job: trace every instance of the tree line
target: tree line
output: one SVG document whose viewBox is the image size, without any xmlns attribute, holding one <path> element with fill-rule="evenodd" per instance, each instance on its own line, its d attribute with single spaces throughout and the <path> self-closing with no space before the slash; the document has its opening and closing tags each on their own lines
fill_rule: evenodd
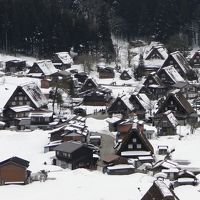
<svg viewBox="0 0 200 200">
<path fill-rule="evenodd" d="M 200 2 L 197 0 L 0 0 L 0 50 L 4 52 L 15 53 L 21 53 L 41 57 L 46 57 L 50 55 L 54 52 L 69 50 L 73 46 L 77 51 L 103 55 L 108 56 L 114 53 L 111 37 L 112 34 L 129 40 L 137 38 L 143 38 L 153 40 L 158 40 L 165 43 L 178 38 L 191 44 L 195 44 L 199 45 Z"/>
</svg>

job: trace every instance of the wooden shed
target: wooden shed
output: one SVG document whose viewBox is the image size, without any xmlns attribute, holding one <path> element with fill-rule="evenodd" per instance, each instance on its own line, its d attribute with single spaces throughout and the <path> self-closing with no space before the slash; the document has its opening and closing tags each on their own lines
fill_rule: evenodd
<svg viewBox="0 0 200 200">
<path fill-rule="evenodd" d="M 27 170 L 27 169 L 29 166 L 29 161 L 22 159 L 18 157 L 12 157 L 8 159 L 1 162 L 0 163 L 0 185 L 2 185 L 12 183 L 19 183 L 24 184 L 28 183 L 28 180 L 30 176 L 30 171 Z"/>
</svg>

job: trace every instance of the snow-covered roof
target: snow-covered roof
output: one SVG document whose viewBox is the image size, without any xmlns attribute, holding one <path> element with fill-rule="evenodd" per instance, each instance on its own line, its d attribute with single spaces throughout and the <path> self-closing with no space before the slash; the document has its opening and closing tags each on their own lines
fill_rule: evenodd
<svg viewBox="0 0 200 200">
<path fill-rule="evenodd" d="M 38 60 L 40 61 L 36 61 L 35 64 L 37 64 L 39 68 L 40 68 L 44 75 L 48 75 L 46 76 L 54 74 L 58 71 L 53 64 L 51 60 Z"/>
<path fill-rule="evenodd" d="M 167 117 L 168 119 L 174 127 L 178 126 L 179 122 L 178 121 L 174 115 L 169 109 L 168 111 L 167 111 L 164 113 Z"/>
<path fill-rule="evenodd" d="M 130 110 L 131 112 L 134 108 L 129 99 L 130 97 L 130 95 L 125 95 L 121 97 L 121 99 Z"/>
<path fill-rule="evenodd" d="M 158 188 L 159 188 L 161 193 L 162 193 L 163 197 L 173 196 L 172 192 L 170 191 L 168 187 L 164 182 L 160 180 L 157 180 L 153 183 L 155 183 Z"/>
<path fill-rule="evenodd" d="M 17 87 L 17 85 L 5 83 L 6 84 L 0 84 L 0 94 L 4 95 L 3 96 L 3 98 L 1 98 L 0 105 L 0 109 L 3 109 L 10 98 L 16 89 Z"/>
<path fill-rule="evenodd" d="M 42 92 L 41 91 L 39 87 L 33 82 L 31 83 L 30 83 L 22 85 L 21 86 L 23 90 L 29 97 L 35 105 L 38 109 L 39 108 L 48 104 L 48 102 L 46 98 Z"/>
<path fill-rule="evenodd" d="M 29 115 L 29 117 L 52 117 L 53 113 L 53 112 L 48 111 L 50 112 L 43 111 L 45 112 L 39 111 L 36 112 L 31 112 Z"/>
<path fill-rule="evenodd" d="M 144 108 L 144 109 L 148 110 L 150 106 L 150 100 L 147 96 L 147 95 L 143 93 L 138 93 L 140 94 L 136 95 L 136 97 L 140 103 L 141 103 Z"/>
<path fill-rule="evenodd" d="M 34 110 L 35 109 L 30 106 L 26 105 L 24 106 L 18 106 L 10 107 L 10 109 L 17 113 L 18 112 L 22 112 Z"/>
<path fill-rule="evenodd" d="M 55 53 L 62 62 L 64 64 L 73 64 L 73 60 L 71 56 L 70 56 L 68 52 L 58 52 L 56 53 Z"/>
<path fill-rule="evenodd" d="M 149 151 L 123 151 L 122 153 L 121 151 L 121 156 L 147 156 L 151 155 L 151 152 Z"/>
<path fill-rule="evenodd" d="M 185 57 L 178 51 L 174 52 L 170 54 L 178 64 L 181 68 L 184 73 L 186 73 L 190 68 L 191 70 L 191 67 Z"/>
<path fill-rule="evenodd" d="M 164 45 L 158 42 L 151 42 L 148 48 L 146 49 L 144 58 L 146 59 L 154 49 L 158 49 L 156 50 L 160 53 L 164 60 L 167 59 L 168 55 L 167 50 L 164 46 Z"/>
<path fill-rule="evenodd" d="M 120 164 L 116 165 L 107 167 L 108 170 L 112 170 L 123 169 L 132 169 L 136 168 L 132 165 L 128 164 Z"/>
<path fill-rule="evenodd" d="M 175 83 L 180 82 L 184 82 L 184 79 L 183 78 L 178 72 L 171 64 L 170 66 L 164 67 L 163 70 L 165 70 L 165 71 L 169 76 Z"/>
</svg>

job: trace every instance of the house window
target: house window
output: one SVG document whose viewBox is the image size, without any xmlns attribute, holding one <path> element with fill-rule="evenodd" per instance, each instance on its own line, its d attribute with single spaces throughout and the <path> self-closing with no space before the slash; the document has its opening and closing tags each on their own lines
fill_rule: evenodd
<svg viewBox="0 0 200 200">
<path fill-rule="evenodd" d="M 44 118 L 45 122 L 49 122 L 49 118 L 47 117 Z"/>
<path fill-rule="evenodd" d="M 136 143 L 137 141 L 136 137 L 135 139 L 134 137 L 132 140 L 133 143 Z"/>
<path fill-rule="evenodd" d="M 173 108 L 176 110 L 174 111 L 177 111 L 177 107 Z"/>
<path fill-rule="evenodd" d="M 14 101 L 11 103 L 14 107 L 16 104 L 16 102 Z"/>
<path fill-rule="evenodd" d="M 170 64 L 173 64 L 173 62 L 174 61 L 170 60 Z"/>
<path fill-rule="evenodd" d="M 29 105 L 30 105 L 30 101 L 27 101 L 26 104 Z"/>
<path fill-rule="evenodd" d="M 133 144 L 128 144 L 128 149 L 133 149 Z"/>
<path fill-rule="evenodd" d="M 169 108 L 165 107 L 165 111 L 169 110 L 167 109 Z"/>
<path fill-rule="evenodd" d="M 153 83 L 153 79 L 152 81 L 150 78 L 149 83 Z"/>
<path fill-rule="evenodd" d="M 67 157 L 69 155 L 67 153 L 63 153 L 63 156 Z"/>
<path fill-rule="evenodd" d="M 56 154 L 57 156 L 61 155 L 59 151 L 57 151 Z"/>
<path fill-rule="evenodd" d="M 27 100 L 27 97 L 25 95 L 24 100 Z"/>
<path fill-rule="evenodd" d="M 17 97 L 16 97 L 13 99 L 17 100 Z"/>
<path fill-rule="evenodd" d="M 163 126 L 167 126 L 167 121 L 163 121 Z"/>
<path fill-rule="evenodd" d="M 69 152 L 68 154 L 68 158 L 71 158 L 71 154 Z"/>
<path fill-rule="evenodd" d="M 19 101 L 19 104 L 20 106 L 24 104 L 23 103 L 22 101 Z"/>
<path fill-rule="evenodd" d="M 142 145 L 141 144 L 137 144 L 137 149 L 141 149 L 142 147 Z"/>
<path fill-rule="evenodd" d="M 197 55 L 196 58 L 199 59 L 199 55 Z"/>
<path fill-rule="evenodd" d="M 116 103 L 119 105 L 121 105 L 121 102 L 119 101 Z"/>
<path fill-rule="evenodd" d="M 88 83 L 88 86 L 91 87 L 93 85 L 90 83 Z"/>
<path fill-rule="evenodd" d="M 22 95 L 21 97 L 20 95 L 19 100 L 22 101 L 23 99 Z"/>
<path fill-rule="evenodd" d="M 196 61 L 198 60 L 194 59 L 194 63 L 198 62 Z"/>
<path fill-rule="evenodd" d="M 173 101 L 171 101 L 170 104 L 173 105 Z"/>
</svg>

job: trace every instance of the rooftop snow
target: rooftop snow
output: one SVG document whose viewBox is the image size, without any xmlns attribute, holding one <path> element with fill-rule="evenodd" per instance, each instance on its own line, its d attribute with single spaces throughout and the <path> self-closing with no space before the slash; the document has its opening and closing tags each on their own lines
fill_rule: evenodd
<svg viewBox="0 0 200 200">
<path fill-rule="evenodd" d="M 37 64 L 44 74 L 44 75 L 48 75 L 46 76 L 54 74 L 58 71 L 54 66 L 51 60 L 42 60 L 34 62 Z"/>
<path fill-rule="evenodd" d="M 62 62 L 64 64 L 73 64 L 73 60 L 69 54 L 68 52 L 57 52 L 59 53 L 55 53 Z"/>
</svg>

